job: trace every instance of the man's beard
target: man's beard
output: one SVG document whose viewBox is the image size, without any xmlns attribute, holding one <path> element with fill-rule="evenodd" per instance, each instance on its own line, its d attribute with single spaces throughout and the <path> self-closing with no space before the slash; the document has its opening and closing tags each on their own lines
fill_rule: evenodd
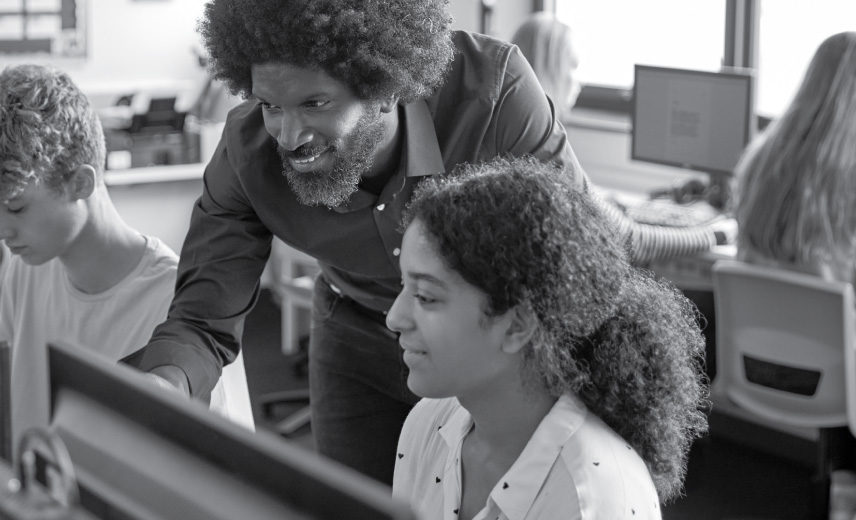
<svg viewBox="0 0 856 520">
<path fill-rule="evenodd" d="M 370 108 L 368 112 L 361 117 L 351 135 L 347 137 L 344 146 L 331 145 L 323 146 L 314 146 L 304 145 L 292 151 L 277 146 L 283 168 L 283 173 L 300 203 L 311 206 L 320 205 L 335 207 L 345 203 L 358 188 L 362 175 L 368 171 L 372 165 L 374 153 L 384 136 L 384 128 L 379 115 L 373 115 L 374 110 Z M 331 168 L 305 173 L 294 170 L 289 160 L 291 158 L 310 157 L 326 150 L 327 154 L 332 154 L 334 162 Z"/>
</svg>

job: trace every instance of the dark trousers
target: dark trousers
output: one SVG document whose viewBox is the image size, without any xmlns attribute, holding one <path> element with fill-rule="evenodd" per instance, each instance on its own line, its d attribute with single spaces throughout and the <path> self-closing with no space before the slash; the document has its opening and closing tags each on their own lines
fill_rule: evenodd
<svg viewBox="0 0 856 520">
<path fill-rule="evenodd" d="M 389 485 L 392 481 L 396 447 L 403 422 L 418 398 L 406 386 L 406 366 L 403 362 L 396 334 L 385 327 L 383 314 L 368 310 L 349 299 L 338 296 L 322 278 L 318 277 L 315 285 L 309 353 L 309 378 L 312 430 L 316 446 L 320 453 Z"/>
</svg>

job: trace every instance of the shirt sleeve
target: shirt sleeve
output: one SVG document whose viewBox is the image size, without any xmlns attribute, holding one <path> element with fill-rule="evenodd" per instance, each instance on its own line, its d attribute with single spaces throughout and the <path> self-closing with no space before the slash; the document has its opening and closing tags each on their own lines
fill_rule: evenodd
<svg viewBox="0 0 856 520">
<path fill-rule="evenodd" d="M 166 365 L 179 366 L 187 376 L 192 396 L 207 400 L 220 375 L 223 366 L 233 361 L 240 350 L 244 319 L 257 300 L 261 275 L 270 253 L 272 234 L 259 219 L 243 191 L 238 177 L 230 163 L 225 143 L 222 139 L 205 172 L 203 192 L 193 208 L 189 230 L 180 255 L 175 293 L 166 321 L 157 326 L 149 343 L 143 349 L 121 360 L 143 371 Z"/>
<path fill-rule="evenodd" d="M 593 189 L 589 192 L 593 199 L 600 207 L 605 215 L 616 227 L 620 237 L 629 247 L 632 262 L 637 265 L 660 259 L 666 259 L 695 254 L 710 249 L 717 244 L 713 229 L 709 226 L 687 227 L 674 227 L 650 225 L 637 223 L 625 215 L 622 210 L 601 196 L 598 191 Z"/>
</svg>

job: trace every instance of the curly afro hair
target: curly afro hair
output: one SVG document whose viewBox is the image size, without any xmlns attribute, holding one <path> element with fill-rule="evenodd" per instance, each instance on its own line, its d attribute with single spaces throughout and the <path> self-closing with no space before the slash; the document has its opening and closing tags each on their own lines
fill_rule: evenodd
<svg viewBox="0 0 856 520">
<path fill-rule="evenodd" d="M 453 58 L 454 51 L 450 28 L 452 19 L 447 9 L 448 0 L 212 0 L 205 5 L 204 14 L 197 27 L 208 53 L 210 73 L 225 83 L 233 94 L 249 97 L 252 89 L 251 66 L 258 63 L 281 62 L 323 71 L 349 86 L 359 98 L 368 100 L 395 95 L 404 103 L 429 96 L 442 82 Z"/>
<path fill-rule="evenodd" d="M 572 184 L 568 173 L 555 166 L 528 158 L 498 158 L 482 164 L 460 166 L 451 176 L 426 178 L 417 188 L 405 214 L 404 226 L 417 220 L 447 266 L 487 295 L 486 315 L 498 315 L 518 305 L 531 309 L 540 326 L 524 352 L 526 381 L 557 397 L 571 392 L 636 449 L 646 463 L 662 499 L 672 498 L 680 492 L 691 442 L 706 431 L 707 380 L 702 370 L 704 343 L 698 324 L 696 308 L 678 291 L 632 267 L 611 223 L 606 219 L 589 195 Z"/>
<path fill-rule="evenodd" d="M 39 183 L 59 192 L 77 168 L 84 164 L 92 165 L 101 180 L 106 156 L 106 146 L 100 121 L 84 95 L 66 73 L 41 65 L 24 64 L 5 68 L 0 75 L 0 200 L 7 200 L 19 194 L 31 183 Z"/>
</svg>

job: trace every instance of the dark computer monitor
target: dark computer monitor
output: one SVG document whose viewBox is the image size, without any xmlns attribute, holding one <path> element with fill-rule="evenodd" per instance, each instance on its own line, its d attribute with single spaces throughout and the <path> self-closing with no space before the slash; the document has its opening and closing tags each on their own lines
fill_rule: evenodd
<svg viewBox="0 0 856 520">
<path fill-rule="evenodd" d="M 750 71 L 732 69 L 716 72 L 642 65 L 636 64 L 633 93 L 631 159 L 673 166 L 708 174 L 712 184 L 723 184 L 731 175 L 744 149 L 753 137 L 755 126 L 754 103 L 754 77 Z"/>
<path fill-rule="evenodd" d="M 254 433 L 209 411 L 203 404 L 160 390 L 130 367 L 112 363 L 86 350 L 61 343 L 48 345 L 51 405 L 51 430 L 60 436 L 71 457 L 79 484 L 81 505 L 101 519 L 287 519 L 415 519 L 408 506 L 392 499 L 389 488 L 264 430 Z"/>
</svg>

